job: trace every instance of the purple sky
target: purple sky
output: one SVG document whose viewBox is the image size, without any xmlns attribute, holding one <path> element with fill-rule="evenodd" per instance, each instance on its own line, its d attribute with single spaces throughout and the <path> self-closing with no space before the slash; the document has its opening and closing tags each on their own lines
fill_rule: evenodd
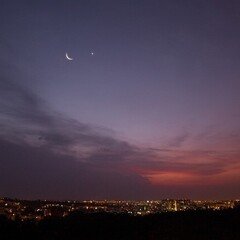
<svg viewBox="0 0 240 240">
<path fill-rule="evenodd" d="M 240 198 L 240 31 L 240 2 L 233 0 L 190 0 L 183 1 L 171 0 L 140 0 L 132 1 L 90 0 L 26 1 L 2 0 L 0 10 L 0 49 L 0 195 L 27 198 L 78 199 L 94 198 L 99 199 L 107 198 L 132 199 L 155 199 L 168 197 L 211 198 Z M 75 60 L 69 62 L 65 57 L 66 52 Z"/>
</svg>

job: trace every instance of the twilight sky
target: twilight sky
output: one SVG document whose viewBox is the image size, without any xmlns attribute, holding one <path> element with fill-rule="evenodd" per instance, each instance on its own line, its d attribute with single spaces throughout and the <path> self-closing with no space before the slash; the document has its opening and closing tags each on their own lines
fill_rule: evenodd
<svg viewBox="0 0 240 240">
<path fill-rule="evenodd" d="M 44 0 L 40 1 L 14 0 L 0 0 L 0 178 L 0 195 L 33 199 L 39 198 L 56 199 L 138 199 L 185 198 L 215 199 L 240 198 L 240 30 L 240 2 L 236 0 L 127 0 Z M 66 51 L 75 60 L 69 61 L 65 56 Z"/>
</svg>

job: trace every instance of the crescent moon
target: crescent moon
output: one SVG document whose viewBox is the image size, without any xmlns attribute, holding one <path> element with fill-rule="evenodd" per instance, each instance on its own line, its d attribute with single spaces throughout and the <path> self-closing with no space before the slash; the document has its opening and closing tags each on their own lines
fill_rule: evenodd
<svg viewBox="0 0 240 240">
<path fill-rule="evenodd" d="M 70 57 L 69 57 L 67 52 L 65 55 L 67 60 L 73 61 L 72 60 L 74 59 Z"/>
</svg>

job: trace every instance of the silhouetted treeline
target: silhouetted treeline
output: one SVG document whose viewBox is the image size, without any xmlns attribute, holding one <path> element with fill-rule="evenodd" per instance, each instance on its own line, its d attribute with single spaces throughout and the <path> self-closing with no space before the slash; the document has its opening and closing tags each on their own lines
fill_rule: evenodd
<svg viewBox="0 0 240 240">
<path fill-rule="evenodd" d="M 216 211 L 200 211 L 167 213 L 151 215 L 140 217 L 125 215 L 118 215 L 103 213 L 89 214 L 78 212 L 63 218 L 48 218 L 38 222 L 33 221 L 23 222 L 17 220 L 13 221 L 8 219 L 4 216 L 0 216 L 0 240 L 10 239 L 53 240 L 99 240 L 103 239 L 106 240 L 123 240 L 127 239 L 132 240 L 141 240 L 145 239 L 154 240 L 205 240 L 240 240 L 240 208 L 232 210 Z"/>
</svg>

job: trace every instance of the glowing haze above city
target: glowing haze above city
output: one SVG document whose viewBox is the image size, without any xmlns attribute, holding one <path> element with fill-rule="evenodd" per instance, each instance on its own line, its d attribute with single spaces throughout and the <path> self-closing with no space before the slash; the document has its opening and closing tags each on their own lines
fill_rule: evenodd
<svg viewBox="0 0 240 240">
<path fill-rule="evenodd" d="M 14 197 L 26 199 L 124 199 L 128 200 L 175 198 L 208 199 L 235 199 L 240 197 L 240 9 L 240 1 L 206 0 L 201 1 L 153 0 L 123 0 L 119 1 L 103 0 L 14 1 L 2 0 L 0 11 L 1 47 L 0 70 L 0 196 Z"/>
</svg>

